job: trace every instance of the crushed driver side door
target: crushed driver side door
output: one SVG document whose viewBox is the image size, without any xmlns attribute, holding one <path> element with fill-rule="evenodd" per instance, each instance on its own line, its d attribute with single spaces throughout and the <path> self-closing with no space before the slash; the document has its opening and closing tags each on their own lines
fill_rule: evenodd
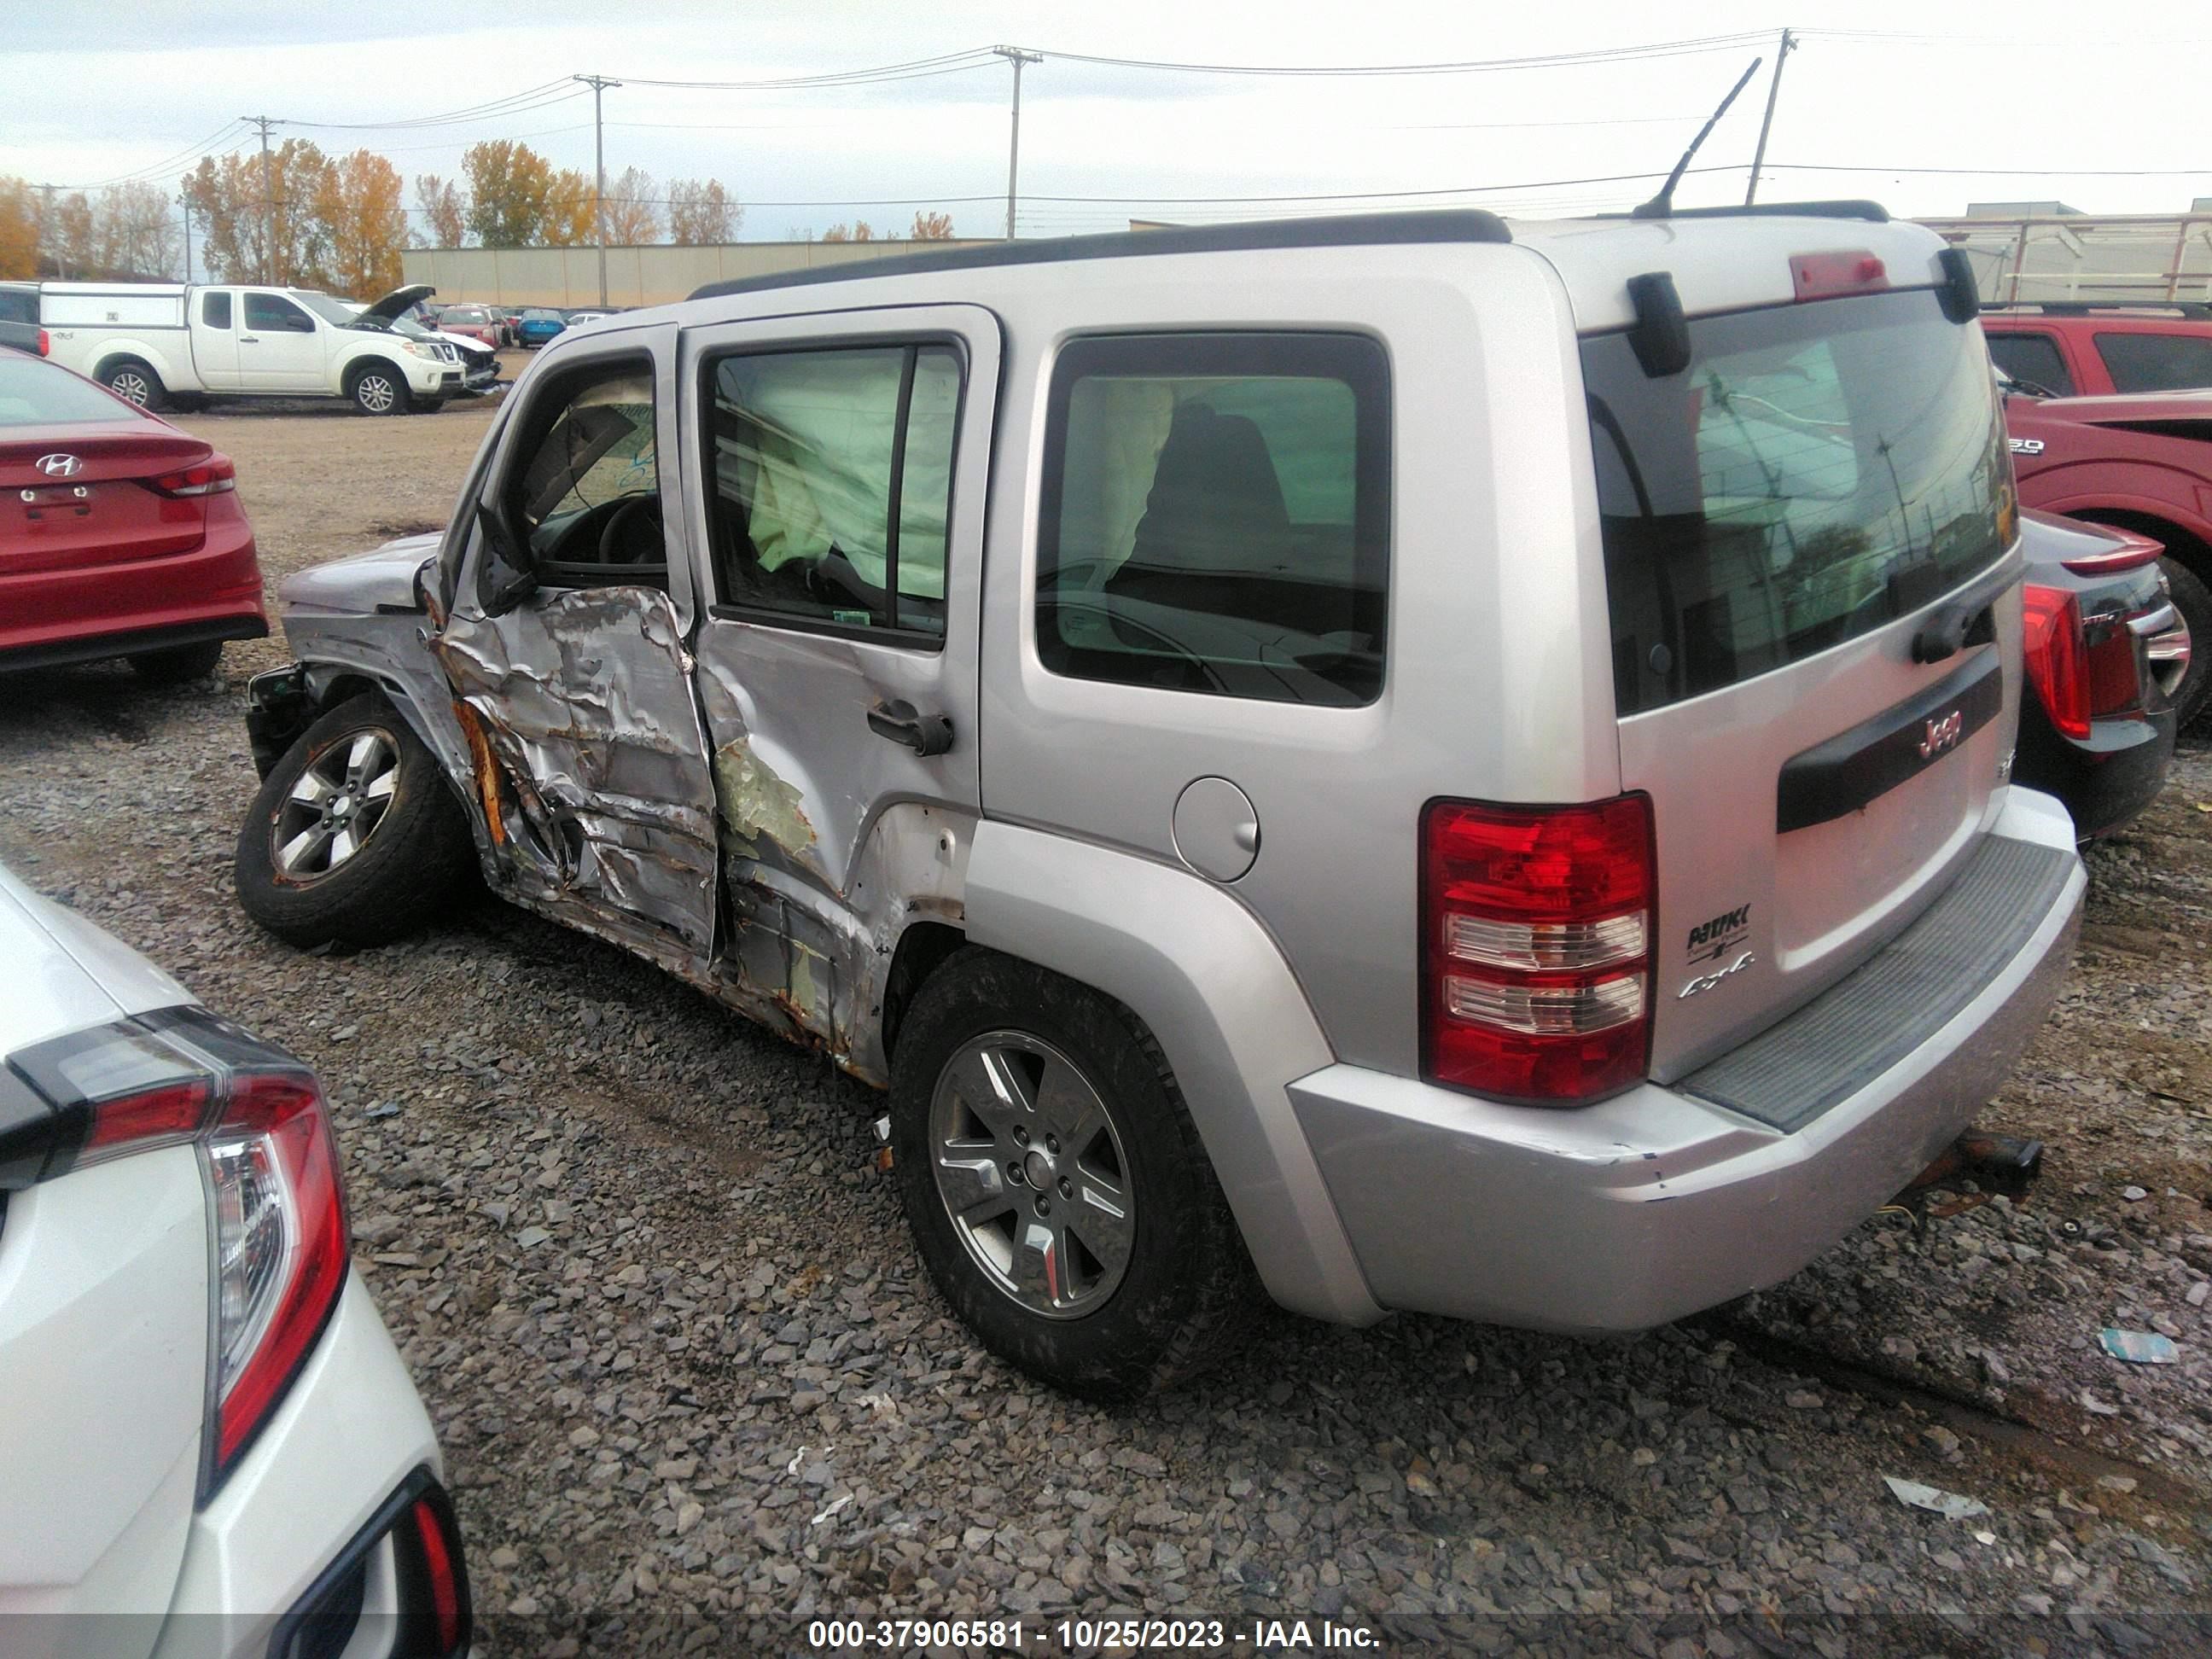
<svg viewBox="0 0 2212 1659">
<path fill-rule="evenodd" d="M 682 536 L 674 380 L 675 328 L 662 324 L 609 332 L 562 349 L 531 376 L 473 506 L 477 517 L 450 616 L 433 641 L 469 745 L 494 880 L 514 898 L 702 981 L 712 959 L 718 873 L 714 788 L 685 644 L 692 609 L 689 561 L 672 541 Z"/>
</svg>

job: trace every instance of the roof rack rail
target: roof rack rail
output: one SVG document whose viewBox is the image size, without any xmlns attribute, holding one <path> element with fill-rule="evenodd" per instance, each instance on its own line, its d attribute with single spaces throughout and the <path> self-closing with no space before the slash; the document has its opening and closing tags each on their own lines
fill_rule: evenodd
<svg viewBox="0 0 2212 1659">
<path fill-rule="evenodd" d="M 1671 209 L 1663 217 L 1668 219 L 1749 216 L 1803 216 L 1863 220 L 1875 222 L 1889 222 L 1891 216 L 1881 204 L 1868 199 L 1834 199 L 1796 202 L 1772 202 L 1722 206 Z M 1599 219 L 1627 219 L 1635 216 L 1629 212 L 1611 212 L 1589 216 Z"/>
<path fill-rule="evenodd" d="M 1002 242 L 862 260 L 705 284 L 689 296 L 698 299 L 889 276 L 1151 255 L 1330 246 L 1453 243 L 1510 243 L 1513 235 L 1504 220 L 1484 209 L 1455 209 L 1288 219 Z"/>
<path fill-rule="evenodd" d="M 2027 312 L 2056 316 L 2079 316 L 2112 311 L 2151 311 L 2177 313 L 2187 319 L 2212 321 L 2212 301 L 2171 299 L 2161 296 L 2136 299 L 2108 299 L 2081 301 L 2019 300 L 1984 306 L 1985 310 L 2002 312 Z"/>
</svg>

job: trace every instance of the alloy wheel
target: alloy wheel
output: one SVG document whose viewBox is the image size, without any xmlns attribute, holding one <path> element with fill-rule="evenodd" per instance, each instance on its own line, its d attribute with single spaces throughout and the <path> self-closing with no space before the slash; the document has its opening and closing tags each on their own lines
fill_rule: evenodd
<svg viewBox="0 0 2212 1659">
<path fill-rule="evenodd" d="M 395 389 L 388 380 L 379 374 L 370 374 L 363 377 L 356 386 L 356 398 L 363 408 L 373 413 L 382 414 L 392 409 L 396 398 Z"/>
<path fill-rule="evenodd" d="M 1054 1319 L 1079 1318 L 1101 1306 L 1120 1285 L 1133 1255 L 1136 1215 L 1122 1138 L 1098 1089 L 1071 1058 L 1027 1032 L 1001 1030 L 972 1038 L 953 1054 L 939 1073 L 931 1101 L 929 1144 L 936 1186 L 956 1232 L 976 1266 L 1000 1291 L 1030 1312 Z"/>
<path fill-rule="evenodd" d="M 372 727 L 347 736 L 312 757 L 291 787 L 272 827 L 272 859 L 279 875 L 299 883 L 326 876 L 353 860 L 380 825 L 392 801 L 398 780 L 398 747 L 391 733 Z"/>
<path fill-rule="evenodd" d="M 151 387 L 146 377 L 137 371 L 126 369 L 115 374 L 107 383 L 111 391 L 128 402 L 142 409 L 149 406 L 151 398 Z"/>
</svg>

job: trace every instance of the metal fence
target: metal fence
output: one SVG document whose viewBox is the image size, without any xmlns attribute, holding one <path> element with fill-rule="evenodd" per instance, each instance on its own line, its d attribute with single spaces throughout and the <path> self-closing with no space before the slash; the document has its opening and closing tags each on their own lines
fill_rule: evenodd
<svg viewBox="0 0 2212 1659">
<path fill-rule="evenodd" d="M 1980 217 L 1919 221 L 1966 251 L 1974 267 L 1984 301 L 1994 304 L 2074 301 L 2212 301 L 2212 212 L 2171 216 Z"/>
<path fill-rule="evenodd" d="M 917 251 L 974 245 L 967 242 L 878 240 L 861 242 L 747 242 L 720 245 L 611 246 L 606 250 L 607 302 L 630 307 L 681 300 L 703 284 Z M 596 305 L 599 299 L 599 252 L 595 246 L 564 247 L 408 249 L 403 254 L 404 281 L 434 285 L 440 301 L 575 307 Z"/>
</svg>

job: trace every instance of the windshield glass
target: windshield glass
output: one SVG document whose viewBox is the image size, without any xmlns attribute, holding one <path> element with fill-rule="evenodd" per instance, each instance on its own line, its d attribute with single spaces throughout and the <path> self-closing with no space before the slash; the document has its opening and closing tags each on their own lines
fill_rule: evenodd
<svg viewBox="0 0 2212 1659">
<path fill-rule="evenodd" d="M 342 327 L 360 327 L 374 329 L 380 325 L 380 319 L 365 317 L 343 302 L 323 293 L 295 289 L 287 291 L 292 300 L 323 319 Z"/>
<path fill-rule="evenodd" d="M 1744 681 L 1825 650 L 1915 610 L 1996 562 L 2014 535 L 2014 505 L 2002 417 L 1979 331 L 1947 322 L 1933 292 L 1920 289 L 1744 312 L 1691 321 L 1692 362 L 1674 377 L 1646 377 L 1623 332 L 1585 338 L 1581 349 L 1597 472 L 1619 713 L 1627 715 Z"/>
</svg>

